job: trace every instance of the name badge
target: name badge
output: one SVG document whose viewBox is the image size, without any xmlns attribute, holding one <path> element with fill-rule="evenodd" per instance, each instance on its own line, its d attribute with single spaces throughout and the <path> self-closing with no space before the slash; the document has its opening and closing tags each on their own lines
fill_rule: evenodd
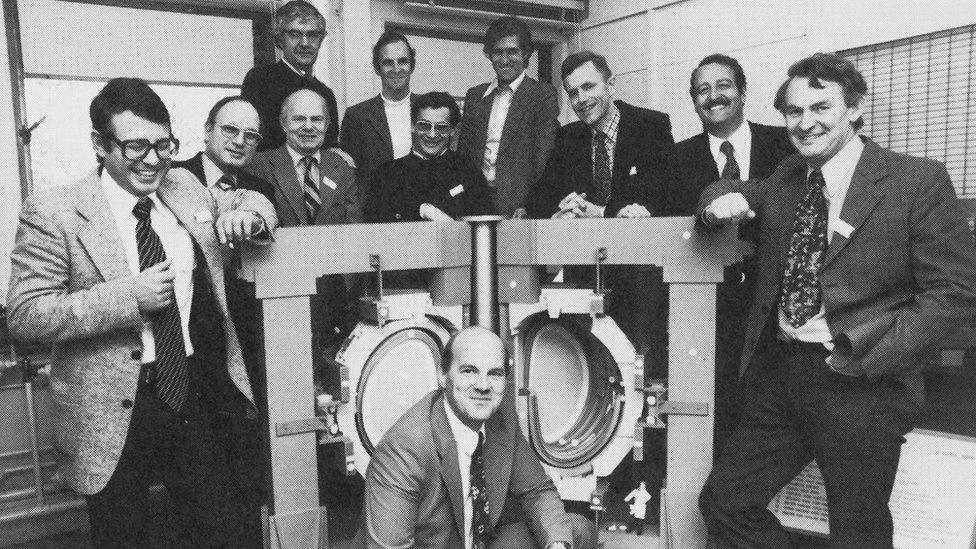
<svg viewBox="0 0 976 549">
<path fill-rule="evenodd" d="M 213 217 L 210 211 L 205 210 L 194 213 L 194 218 L 197 223 L 205 223 L 213 221 Z"/>
<path fill-rule="evenodd" d="M 449 191 L 449 192 L 452 197 L 455 197 L 464 191 L 464 189 L 462 185 L 458 185 L 454 187 Z"/>
<path fill-rule="evenodd" d="M 842 219 L 838 218 L 836 223 L 835 230 L 836 233 L 839 234 L 845 238 L 849 239 L 855 228 Z"/>
<path fill-rule="evenodd" d="M 323 176 L 322 179 L 322 183 L 331 189 L 334 190 L 337 188 L 337 184 L 329 178 L 327 176 Z"/>
<path fill-rule="evenodd" d="M 629 174 L 631 176 L 637 175 L 637 170 L 636 166 L 632 166 L 630 171 Z"/>
</svg>

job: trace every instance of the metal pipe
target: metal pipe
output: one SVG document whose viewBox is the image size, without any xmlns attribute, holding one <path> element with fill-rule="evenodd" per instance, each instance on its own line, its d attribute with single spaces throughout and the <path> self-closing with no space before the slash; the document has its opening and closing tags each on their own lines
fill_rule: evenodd
<svg viewBox="0 0 976 549">
<path fill-rule="evenodd" d="M 499 299 L 498 295 L 497 236 L 497 225 L 503 218 L 499 216 L 473 216 L 464 218 L 471 226 L 472 231 L 471 278 L 471 306 L 470 323 L 498 333 L 499 328 L 498 317 Z"/>
<path fill-rule="evenodd" d="M 36 497 L 35 488 L 25 488 L 23 489 L 8 492 L 0 493 L 0 503 L 8 503 L 22 501 L 31 498 Z M 53 483 L 45 484 L 44 493 L 52 495 L 56 493 L 66 493 L 69 491 L 62 486 Z"/>
<path fill-rule="evenodd" d="M 86 504 L 84 499 L 80 498 L 67 501 L 33 507 L 0 515 L 0 524 L 47 515 L 51 515 L 84 508 Z"/>
</svg>

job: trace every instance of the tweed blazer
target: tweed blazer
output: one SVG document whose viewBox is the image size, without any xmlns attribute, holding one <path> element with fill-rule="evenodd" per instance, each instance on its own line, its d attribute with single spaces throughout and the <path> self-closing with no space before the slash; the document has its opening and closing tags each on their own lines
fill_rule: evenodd
<svg viewBox="0 0 976 549">
<path fill-rule="evenodd" d="M 920 404 L 924 397 L 921 370 L 926 358 L 955 327 L 976 321 L 976 250 L 966 219 L 944 165 L 933 160 L 908 156 L 884 149 L 864 137 L 865 147 L 857 164 L 839 217 L 850 227 L 846 234 L 834 232 L 823 261 L 820 278 L 827 323 L 835 344 L 834 353 L 851 362 L 851 371 L 872 378 L 896 378 L 907 386 L 913 399 Z M 741 376 L 761 347 L 769 345 L 778 328 L 778 300 L 790 242 L 795 208 L 804 195 L 807 162 L 798 154 L 785 159 L 770 177 L 761 181 L 733 182 L 719 181 L 705 189 L 698 204 L 699 215 L 712 200 L 728 192 L 741 192 L 757 215 L 753 222 L 760 222 L 759 265 L 755 292 L 747 327 L 740 368 Z"/>
<path fill-rule="evenodd" d="M 444 406 L 443 392 L 438 389 L 429 394 L 404 414 L 387 432 L 378 444 L 367 470 L 363 525 L 353 546 L 374 549 L 389 549 L 411 547 L 418 549 L 463 548 L 463 493 L 456 445 Z M 516 518 L 525 522 L 543 548 L 556 541 L 573 542 L 572 527 L 555 487 L 526 441 L 516 420 L 514 406 L 507 399 L 500 410 L 485 423 L 484 465 L 488 491 L 490 528 L 495 529 L 511 509 L 506 507 L 506 500 L 518 502 L 522 513 Z"/>
<path fill-rule="evenodd" d="M 79 493 L 93 495 L 105 486 L 118 463 L 129 428 L 141 364 L 143 320 L 133 290 L 133 278 L 125 256 L 122 240 L 96 171 L 75 184 L 40 192 L 25 200 L 11 258 L 12 268 L 8 298 L 8 326 L 17 341 L 52 343 L 50 383 L 56 444 L 68 484 Z M 214 229 L 214 220 L 233 205 L 229 202 L 220 205 L 186 170 L 171 170 L 156 192 L 159 198 L 176 216 L 202 252 L 225 327 L 231 326 L 225 298 L 221 247 Z M 253 404 L 253 398 L 235 330 L 225 328 L 226 368 L 235 387 Z M 277 222 L 274 210 L 266 198 L 255 192 L 241 191 L 239 208 L 258 212 L 272 231 Z"/>
<path fill-rule="evenodd" d="M 513 96 L 503 128 L 496 161 L 495 196 L 495 208 L 500 215 L 509 216 L 518 208 L 525 208 L 529 193 L 543 171 L 555 145 L 555 139 L 558 128 L 558 96 L 554 88 L 548 83 L 541 83 L 526 76 Z M 464 105 L 464 111 L 459 130 L 458 151 L 480 170 L 485 152 L 488 125 L 495 94 L 482 97 L 490 84 L 484 83 L 467 90 Z"/>
</svg>

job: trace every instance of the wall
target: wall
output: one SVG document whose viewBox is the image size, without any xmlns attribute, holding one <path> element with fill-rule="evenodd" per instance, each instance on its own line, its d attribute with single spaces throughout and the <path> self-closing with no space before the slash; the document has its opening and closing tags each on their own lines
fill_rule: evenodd
<svg viewBox="0 0 976 549">
<path fill-rule="evenodd" d="M 714 52 L 731 53 L 743 66 L 748 77 L 747 116 L 755 121 L 782 124 L 781 116 L 772 108 L 772 98 L 789 65 L 800 58 L 816 51 L 834 51 L 898 39 L 976 23 L 976 2 L 961 2 L 954 0 L 859 0 L 786 1 L 742 0 L 734 3 L 718 0 L 590 0 L 591 17 L 583 25 L 582 44 L 598 47 L 620 71 L 634 71 L 641 61 L 640 47 L 648 47 L 643 57 L 647 67 L 646 104 L 671 115 L 676 140 L 683 139 L 701 131 L 700 122 L 694 112 L 687 92 L 690 73 L 702 57 Z M 639 72 L 632 72 L 631 83 L 624 90 L 625 97 L 631 97 L 641 86 L 633 83 Z"/>
</svg>

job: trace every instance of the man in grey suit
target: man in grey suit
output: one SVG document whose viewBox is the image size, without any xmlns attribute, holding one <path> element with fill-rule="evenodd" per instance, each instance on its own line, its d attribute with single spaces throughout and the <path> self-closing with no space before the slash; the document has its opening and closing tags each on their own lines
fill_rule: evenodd
<svg viewBox="0 0 976 549">
<path fill-rule="evenodd" d="M 356 541 L 368 549 L 416 548 L 513 549 L 588 549 L 596 547 L 595 530 L 588 520 L 578 515 L 565 513 L 557 491 L 523 436 L 511 401 L 503 400 L 507 378 L 506 353 L 500 337 L 483 327 L 470 327 L 455 334 L 445 347 L 439 379 L 440 386 L 405 413 L 383 436 L 367 469 L 363 524 Z"/>
<path fill-rule="evenodd" d="M 381 94 L 348 108 L 344 117 L 340 134 L 340 147 L 352 157 L 357 167 L 357 183 L 363 197 L 369 196 L 368 185 L 375 170 L 386 162 L 406 156 L 411 152 L 412 137 L 411 109 L 415 96 L 411 93 L 410 78 L 416 65 L 416 53 L 403 34 L 395 31 L 384 31 L 373 48 L 373 66 L 382 83 Z"/>
<path fill-rule="evenodd" d="M 541 176 L 554 146 L 558 127 L 558 105 L 556 91 L 549 83 L 535 81 L 524 73 L 533 49 L 531 34 L 525 23 L 514 17 L 505 16 L 494 21 L 485 33 L 484 52 L 491 62 L 496 74 L 495 80 L 468 89 L 464 103 L 464 111 L 459 132 L 458 151 L 474 165 L 481 167 L 492 193 L 495 209 L 501 215 L 511 217 L 525 217 L 528 197 L 534 184 Z"/>
<path fill-rule="evenodd" d="M 56 443 L 67 484 L 86 497 L 96 547 L 144 547 L 151 517 L 148 502 L 150 485 L 160 482 L 166 486 L 176 515 L 172 544 L 182 547 L 236 546 L 242 527 L 234 479 L 228 474 L 228 457 L 217 440 L 215 420 L 225 414 L 254 414 L 253 396 L 225 300 L 221 244 L 268 235 L 277 223 L 273 206 L 259 193 L 244 190 L 215 198 L 183 169 L 168 173 L 179 143 L 171 134 L 169 114 L 159 97 L 142 80 L 123 78 L 110 81 L 91 102 L 92 140 L 100 168 L 76 184 L 35 193 L 23 205 L 14 251 L 8 301 L 8 325 L 18 341 L 52 343 L 51 380 Z"/>
<path fill-rule="evenodd" d="M 794 546 L 777 520 L 766 508 L 769 500 L 813 458 L 823 474 L 828 503 L 831 547 L 891 549 L 893 527 L 889 504 L 904 436 L 912 428 L 923 401 L 922 369 L 928 357 L 953 327 L 976 320 L 976 247 L 945 167 L 937 161 L 894 153 L 857 134 L 862 124 L 862 104 L 868 85 L 851 62 L 832 54 L 816 54 L 792 65 L 774 103 L 784 117 L 789 136 L 799 153 L 784 160 L 770 177 L 761 181 L 722 180 L 706 188 L 698 204 L 701 224 L 714 227 L 738 220 L 759 223 L 758 275 L 741 358 L 740 375 L 744 374 L 742 414 L 702 492 L 699 503 L 717 548 L 784 548 Z"/>
</svg>

